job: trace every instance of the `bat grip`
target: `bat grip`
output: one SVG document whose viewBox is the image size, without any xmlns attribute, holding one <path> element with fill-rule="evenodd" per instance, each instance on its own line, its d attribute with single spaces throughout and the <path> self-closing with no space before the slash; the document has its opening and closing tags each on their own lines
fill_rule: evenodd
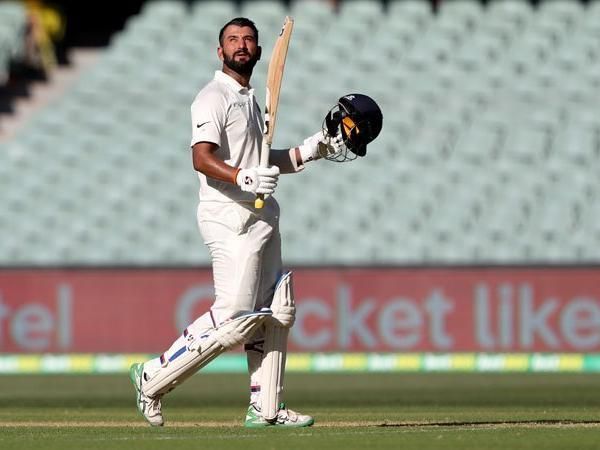
<svg viewBox="0 0 600 450">
<path fill-rule="evenodd" d="M 255 200 L 254 205 L 256 209 L 262 209 L 264 206 L 264 194 L 258 194 L 257 198 Z"/>
<path fill-rule="evenodd" d="M 260 167 L 268 167 L 269 156 L 271 145 L 267 136 L 268 135 L 263 135 L 263 141 L 261 149 L 260 162 Z M 256 198 L 254 203 L 255 209 L 261 209 L 264 207 L 265 199 L 265 194 L 258 194 Z"/>
</svg>

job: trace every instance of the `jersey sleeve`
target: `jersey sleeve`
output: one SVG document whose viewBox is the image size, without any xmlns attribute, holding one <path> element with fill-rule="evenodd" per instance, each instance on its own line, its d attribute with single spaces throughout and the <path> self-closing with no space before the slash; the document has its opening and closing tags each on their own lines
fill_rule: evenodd
<svg viewBox="0 0 600 450">
<path fill-rule="evenodd" d="M 199 142 L 210 142 L 221 146 L 221 140 L 222 132 L 225 126 L 227 113 L 225 100 L 222 96 L 215 92 L 203 93 L 201 92 L 191 105 L 192 137 L 190 147 Z"/>
</svg>

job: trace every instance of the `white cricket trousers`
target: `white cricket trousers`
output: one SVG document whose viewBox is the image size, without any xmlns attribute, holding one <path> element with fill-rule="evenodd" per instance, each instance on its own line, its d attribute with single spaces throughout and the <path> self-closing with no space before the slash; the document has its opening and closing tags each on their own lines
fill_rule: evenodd
<svg viewBox="0 0 600 450">
<path fill-rule="evenodd" d="M 279 205 L 273 197 L 268 197 L 262 209 L 255 209 L 252 203 L 231 203 L 200 201 L 197 211 L 198 227 L 211 255 L 215 293 L 215 300 L 211 308 L 213 319 L 217 324 L 241 311 L 253 311 L 270 305 L 276 282 L 282 271 L 281 240 L 279 229 Z"/>
<path fill-rule="evenodd" d="M 186 349 L 190 338 L 197 337 L 239 312 L 248 312 L 257 310 L 264 306 L 271 306 L 275 285 L 282 271 L 281 250 L 281 240 L 278 227 L 279 215 L 279 207 L 274 198 L 268 197 L 262 210 L 255 210 L 253 204 L 208 202 L 200 202 L 197 211 L 198 224 L 205 243 L 208 247 L 212 260 L 215 294 L 215 300 L 209 312 L 202 315 L 186 328 L 165 353 L 143 364 L 145 376 L 153 376 L 160 371 L 162 367 L 171 368 L 168 362 L 178 358 Z M 251 386 L 257 386 L 260 382 L 260 367 L 263 354 L 248 350 L 249 371 L 251 378 Z M 261 339 L 262 330 L 255 335 L 255 339 Z"/>
</svg>

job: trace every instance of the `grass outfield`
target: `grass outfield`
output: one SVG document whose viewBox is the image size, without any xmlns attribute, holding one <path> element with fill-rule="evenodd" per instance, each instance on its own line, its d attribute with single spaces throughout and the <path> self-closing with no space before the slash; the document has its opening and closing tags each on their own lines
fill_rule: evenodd
<svg viewBox="0 0 600 450">
<path fill-rule="evenodd" d="M 291 407 L 315 416 L 316 426 L 306 429 L 246 429 L 241 426 L 247 405 L 246 375 L 203 374 L 195 376 L 165 399 L 163 408 L 166 424 L 164 428 L 150 428 L 135 410 L 133 389 L 126 374 L 94 376 L 0 376 L 0 449 L 176 449 L 312 449 L 503 449 L 597 449 L 600 444 L 600 377 L 596 375 L 540 374 L 503 375 L 479 374 L 375 374 L 353 375 L 327 374 L 288 374 L 286 399 Z"/>
</svg>

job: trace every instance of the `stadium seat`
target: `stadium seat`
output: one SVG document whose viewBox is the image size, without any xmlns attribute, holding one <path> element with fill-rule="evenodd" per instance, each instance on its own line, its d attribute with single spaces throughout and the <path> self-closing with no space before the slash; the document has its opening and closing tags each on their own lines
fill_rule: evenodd
<svg viewBox="0 0 600 450">
<path fill-rule="evenodd" d="M 433 12 L 429 3 L 418 0 L 390 0 L 387 4 L 387 12 L 388 16 L 391 21 L 401 21 L 412 22 L 418 25 L 419 28 L 424 29 L 433 19 Z"/>
<path fill-rule="evenodd" d="M 287 8 L 284 3 L 276 0 L 243 0 L 240 5 L 240 14 L 253 20 L 258 21 L 263 18 L 268 22 L 273 21 L 273 25 L 281 24 L 287 12 Z"/>
<path fill-rule="evenodd" d="M 290 10 L 293 16 L 320 21 L 318 20 L 324 21 L 332 18 L 334 11 L 334 6 L 332 2 L 326 2 L 318 0 L 290 0 Z"/>
<path fill-rule="evenodd" d="M 491 0 L 487 6 L 487 11 L 490 16 L 516 23 L 523 23 L 529 19 L 533 13 L 533 9 L 530 3 L 524 0 Z"/>
<path fill-rule="evenodd" d="M 538 6 L 538 14 L 542 17 L 548 17 L 560 20 L 561 21 L 568 25 L 573 25 L 582 15 L 582 10 L 584 7 L 582 3 L 568 0 L 541 0 Z"/>
<path fill-rule="evenodd" d="M 383 16 L 383 2 L 375 2 L 368 0 L 349 0 L 340 3 L 338 23 L 339 22 L 353 23 L 357 27 L 363 30 L 367 33 L 378 28 L 381 24 Z"/>
</svg>

